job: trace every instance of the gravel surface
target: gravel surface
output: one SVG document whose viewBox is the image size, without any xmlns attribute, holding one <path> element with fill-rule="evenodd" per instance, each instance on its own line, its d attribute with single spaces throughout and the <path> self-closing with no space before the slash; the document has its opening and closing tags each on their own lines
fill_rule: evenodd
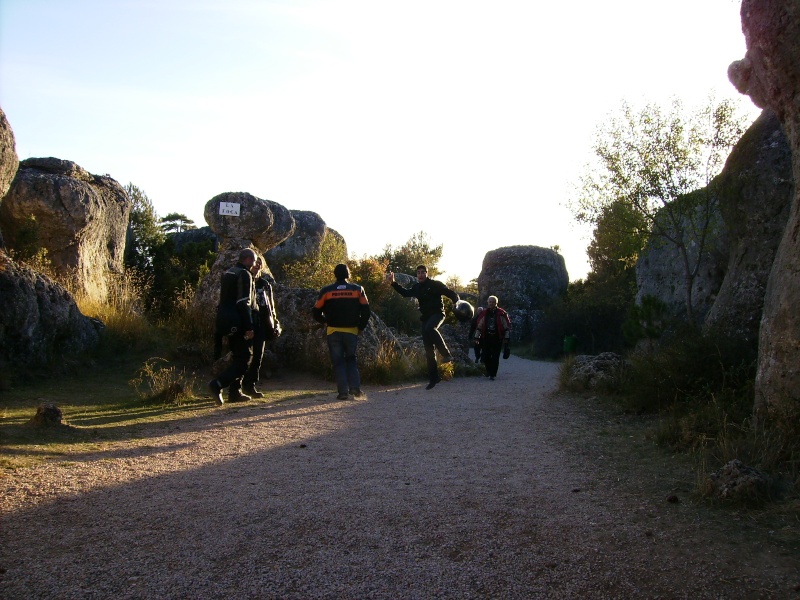
<svg viewBox="0 0 800 600">
<path fill-rule="evenodd" d="M 655 472 L 632 472 L 625 478 L 603 454 L 609 435 L 585 400 L 554 394 L 558 365 L 511 358 L 501 363 L 498 380 L 459 378 L 426 391 L 423 384 L 366 388 L 366 399 L 337 402 L 334 391 L 309 399 L 287 389 L 285 401 L 224 406 L 206 416 L 144 428 L 134 440 L 105 443 L 95 452 L 69 455 L 62 461 L 19 470 L 0 479 L 0 598 L 459 598 L 799 598 L 800 563 L 796 552 L 780 552 L 775 545 L 726 534 L 720 523 L 701 518 L 706 512 L 679 489 L 679 503 L 665 500 L 673 490 L 659 489 Z M 326 391 L 331 383 L 312 382 Z"/>
</svg>

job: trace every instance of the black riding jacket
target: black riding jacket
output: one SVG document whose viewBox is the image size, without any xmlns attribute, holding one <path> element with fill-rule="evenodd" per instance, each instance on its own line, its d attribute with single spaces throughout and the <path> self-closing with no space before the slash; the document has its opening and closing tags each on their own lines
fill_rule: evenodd
<svg viewBox="0 0 800 600">
<path fill-rule="evenodd" d="M 451 290 L 442 282 L 428 278 L 421 283 L 415 283 L 409 288 L 405 288 L 396 282 L 392 282 L 392 287 L 404 297 L 414 297 L 418 299 L 420 311 L 423 319 L 431 316 L 435 314 L 444 314 L 444 305 L 441 296 L 445 296 L 455 303 L 459 300 L 459 296 L 455 291 Z"/>
<path fill-rule="evenodd" d="M 312 315 L 315 320 L 331 327 L 342 327 L 351 328 L 356 327 L 362 331 L 367 325 L 371 313 L 367 297 L 362 286 L 338 279 L 336 282 L 324 287 L 320 290 L 318 298 L 312 310 Z"/>
</svg>

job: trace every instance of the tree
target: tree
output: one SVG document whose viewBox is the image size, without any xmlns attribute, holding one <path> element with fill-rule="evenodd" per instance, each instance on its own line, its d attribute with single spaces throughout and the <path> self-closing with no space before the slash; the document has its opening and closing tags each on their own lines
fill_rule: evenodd
<svg viewBox="0 0 800 600">
<path fill-rule="evenodd" d="M 692 286 L 702 264 L 718 200 L 713 183 L 732 147 L 744 132 L 744 123 L 733 102 L 726 100 L 719 102 L 711 99 L 695 112 L 688 112 L 676 98 L 667 109 L 651 103 L 637 113 L 625 102 L 619 115 L 598 129 L 594 149 L 598 163 L 589 166 L 581 179 L 577 197 L 571 200 L 570 207 L 578 221 L 607 227 L 605 233 L 614 235 L 627 247 L 625 260 L 635 260 L 639 243 L 659 239 L 675 247 L 680 257 L 686 286 L 686 311 L 690 322 L 694 322 Z M 613 241 L 596 240 L 596 257 L 600 259 L 603 249 L 613 246 Z"/>
<path fill-rule="evenodd" d="M 166 234 L 196 229 L 196 227 L 193 220 L 189 219 L 186 215 L 172 212 L 160 219 L 161 228 Z"/>
<path fill-rule="evenodd" d="M 144 192 L 131 182 L 125 188 L 132 205 L 129 219 L 129 223 L 124 260 L 126 267 L 132 267 L 148 274 L 152 274 L 153 259 L 157 248 L 166 241 L 163 229 L 159 225 L 159 219 L 152 202 Z"/>
<path fill-rule="evenodd" d="M 396 249 L 387 244 L 380 255 L 376 259 L 387 264 L 389 271 L 415 275 L 417 265 L 423 264 L 428 268 L 428 277 L 435 278 L 439 273 L 438 264 L 443 252 L 443 245 L 432 247 L 426 232 L 421 231 L 411 236 L 403 245 Z"/>
<path fill-rule="evenodd" d="M 309 253 L 299 260 L 284 265 L 284 283 L 290 287 L 318 289 L 332 282 L 333 278 L 333 272 L 335 265 L 343 261 L 343 257 L 346 257 L 346 250 L 344 242 L 333 234 L 326 232 L 318 249 Z"/>
</svg>

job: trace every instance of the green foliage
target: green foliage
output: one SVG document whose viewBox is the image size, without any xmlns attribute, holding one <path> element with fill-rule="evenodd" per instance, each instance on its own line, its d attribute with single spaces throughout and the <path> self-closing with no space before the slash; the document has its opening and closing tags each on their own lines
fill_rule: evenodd
<svg viewBox="0 0 800 600">
<path fill-rule="evenodd" d="M 334 278 L 333 271 L 336 264 L 346 261 L 346 250 L 343 241 L 327 231 L 318 250 L 309 254 L 302 259 L 288 264 L 284 266 L 284 282 L 288 287 L 318 289 L 333 282 Z"/>
<path fill-rule="evenodd" d="M 700 271 L 718 201 L 711 181 L 720 171 L 727 156 L 744 131 L 743 119 L 737 115 L 737 107 L 730 101 L 716 102 L 712 99 L 694 112 L 687 112 L 676 98 L 667 110 L 653 103 L 636 112 L 625 102 L 619 115 L 608 120 L 599 128 L 594 148 L 597 162 L 587 167 L 576 196 L 569 202 L 577 221 L 604 226 L 604 231 L 595 238 L 594 258 L 601 261 L 609 249 L 614 249 L 615 259 L 634 259 L 641 242 L 658 237 L 675 247 L 681 256 L 687 287 L 686 305 L 689 318 L 693 319 L 692 282 Z"/>
<path fill-rule="evenodd" d="M 189 219 L 186 215 L 173 212 L 158 220 L 161 228 L 165 233 L 174 233 L 196 229 L 196 227 L 193 220 Z"/>
<path fill-rule="evenodd" d="M 134 268 L 149 275 L 153 275 L 153 261 L 157 248 L 165 242 L 166 238 L 163 230 L 159 224 L 159 219 L 152 202 L 143 191 L 130 182 L 125 188 L 132 204 L 124 260 L 124 266 Z"/>
<path fill-rule="evenodd" d="M 178 251 L 171 236 L 167 236 L 163 244 L 154 249 L 154 255 L 152 261 L 153 281 L 148 298 L 150 310 L 157 315 L 164 317 L 172 315 L 182 295 L 186 293 L 187 285 L 194 291 L 202 279 L 210 270 L 216 257 L 213 240 L 184 243 Z"/>
<path fill-rule="evenodd" d="M 632 345 L 641 340 L 647 340 L 652 342 L 661 338 L 671 321 L 666 305 L 655 297 L 647 295 L 642 298 L 640 304 L 632 304 L 629 311 L 629 316 L 623 324 L 623 332 L 627 341 Z"/>
<path fill-rule="evenodd" d="M 388 244 L 384 248 L 381 254 L 375 257 L 378 261 L 387 263 L 387 269 L 392 272 L 412 275 L 416 274 L 416 267 L 421 264 L 427 266 L 429 278 L 435 278 L 439 274 L 438 265 L 443 253 L 443 245 L 433 247 L 427 235 L 423 230 L 411 236 L 401 247 L 395 248 Z"/>
<path fill-rule="evenodd" d="M 627 345 L 623 335 L 622 326 L 635 299 L 635 275 L 633 269 L 625 269 L 616 274 L 601 276 L 591 272 L 586 279 L 570 283 L 566 295 L 554 302 L 545 309 L 543 317 L 534 329 L 531 355 L 541 358 L 557 358 L 563 355 L 563 340 L 565 335 L 574 335 L 577 339 L 577 352 L 591 354 L 609 351 L 621 352 Z"/>
<path fill-rule="evenodd" d="M 385 283 L 385 275 L 387 271 L 387 264 L 374 257 L 363 256 L 349 261 L 349 267 L 351 274 L 351 281 L 364 287 L 372 309 L 382 306 L 390 296 L 396 295 L 390 286 Z"/>
</svg>

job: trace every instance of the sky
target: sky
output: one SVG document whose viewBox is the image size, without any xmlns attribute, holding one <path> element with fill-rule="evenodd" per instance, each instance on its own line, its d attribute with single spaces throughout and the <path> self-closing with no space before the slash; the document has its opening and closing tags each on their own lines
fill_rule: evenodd
<svg viewBox="0 0 800 600">
<path fill-rule="evenodd" d="M 433 245 L 444 245 L 440 270 L 465 282 L 478 277 L 486 252 L 511 245 L 559 246 L 572 281 L 586 276 L 590 230 L 576 223 L 566 205 L 591 157 L 596 129 L 626 102 L 635 106 L 679 97 L 690 107 L 710 97 L 738 99 L 751 121 L 760 112 L 727 81 L 727 65 L 745 55 L 745 44 L 736 0 L 674 0 L 667 2 L 573 0 L 569 2 L 438 0 L 0 0 L 0 104 L 13 128 L 19 159 L 50 156 L 72 161 L 94 174 L 108 174 L 122 184 L 135 183 L 152 201 L 159 215 L 181 212 L 203 227 L 205 202 L 220 193 L 244 191 L 295 210 L 313 211 L 345 238 L 351 258 L 377 254 L 387 245 L 397 247 L 422 230 Z"/>
</svg>

